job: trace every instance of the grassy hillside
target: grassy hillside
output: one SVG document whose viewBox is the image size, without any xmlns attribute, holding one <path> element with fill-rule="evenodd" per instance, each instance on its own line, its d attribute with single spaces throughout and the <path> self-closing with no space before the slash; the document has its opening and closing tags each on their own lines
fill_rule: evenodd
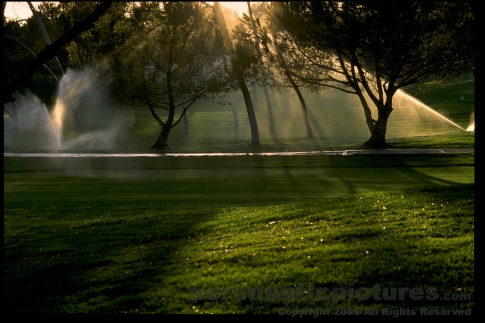
<svg viewBox="0 0 485 323">
<path fill-rule="evenodd" d="M 453 309 L 465 310 L 473 306 L 473 294 L 474 170 L 473 154 L 434 156 L 342 156 L 154 158 L 119 159 L 87 158 L 54 159 L 5 157 L 4 175 L 4 281 L 3 296 L 5 309 L 11 313 L 273 313 L 281 309 L 322 308 L 334 312 L 344 309 L 363 312 L 366 308 Z M 453 295 L 462 299 L 446 300 L 423 298 L 415 301 L 407 292 L 401 300 L 387 301 L 372 297 L 365 300 L 342 298 L 341 289 L 372 288 L 377 284 L 383 288 L 434 288 L 438 296 Z M 306 298 L 311 288 L 328 288 L 323 300 L 298 298 L 300 285 Z M 260 288 L 263 298 L 242 297 L 241 292 Z M 276 299 L 270 298 L 268 288 L 277 289 Z M 223 299 L 222 291 L 229 291 L 228 299 Z"/>
</svg>

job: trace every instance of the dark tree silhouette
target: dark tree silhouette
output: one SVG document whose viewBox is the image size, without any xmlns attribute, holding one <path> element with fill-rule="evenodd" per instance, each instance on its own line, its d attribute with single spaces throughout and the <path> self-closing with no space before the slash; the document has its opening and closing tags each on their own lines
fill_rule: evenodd
<svg viewBox="0 0 485 323">
<path fill-rule="evenodd" d="M 470 71 L 474 64 L 474 17 L 469 4 L 464 2 L 428 2 L 412 1 L 400 2 L 370 1 L 320 2 L 295 2 L 273 3 L 273 17 L 291 36 L 305 58 L 318 70 L 326 70 L 332 73 L 323 77 L 306 78 L 307 81 L 333 87 L 359 96 L 371 137 L 364 145 L 370 147 L 386 147 L 387 122 L 393 109 L 392 98 L 397 91 L 406 86 L 425 81 L 431 77 L 443 80 L 447 80 L 461 73 Z M 364 94 L 368 96 L 377 109 L 377 121 L 372 117 L 372 113 Z M 327 60 L 313 59 L 313 52 L 323 58 L 326 54 Z"/>
<path fill-rule="evenodd" d="M 227 53 L 229 56 L 233 70 L 236 76 L 240 86 L 245 102 L 249 120 L 251 130 L 252 140 L 252 145 L 259 145 L 260 143 L 258 126 L 250 93 L 247 86 L 239 63 L 230 38 L 227 29 L 223 14 L 219 4 L 219 2 L 214 2 L 213 8 L 215 13 L 216 19 L 218 23 L 220 32 L 222 36 L 226 49 Z"/>
<path fill-rule="evenodd" d="M 167 149 L 169 135 L 172 129 L 184 120 L 187 111 L 198 100 L 214 94 L 230 90 L 234 85 L 234 79 L 225 72 L 226 65 L 224 46 L 216 25 L 213 9 L 204 4 L 195 2 L 168 2 L 142 3 L 134 8 L 132 17 L 133 25 L 133 36 L 124 48 L 126 52 L 120 75 L 125 78 L 125 99 L 135 105 L 148 106 L 150 112 L 160 127 L 160 133 L 157 140 L 150 148 Z M 188 122 L 185 129 L 188 133 Z"/>
<path fill-rule="evenodd" d="M 114 1 L 102 1 L 96 8 L 96 9 L 80 22 L 56 40 L 55 42 L 48 46 L 43 50 L 31 61 L 14 77 L 3 87 L 3 100 L 4 106 L 7 102 L 11 102 L 15 101 L 13 94 L 18 87 L 20 83 L 32 77 L 33 73 L 44 65 L 48 61 L 59 54 L 61 50 L 61 48 L 73 40 L 77 35 L 94 27 L 94 22 L 98 20 L 108 9 Z"/>
</svg>

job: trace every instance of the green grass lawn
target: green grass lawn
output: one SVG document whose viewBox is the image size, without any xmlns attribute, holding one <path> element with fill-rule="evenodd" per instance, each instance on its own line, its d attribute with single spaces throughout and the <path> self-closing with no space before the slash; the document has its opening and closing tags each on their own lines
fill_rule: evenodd
<svg viewBox="0 0 485 323">
<path fill-rule="evenodd" d="M 448 155 L 243 157 L 77 159 L 5 158 L 4 175 L 4 306 L 12 312 L 100 313 L 277 313 L 279 308 L 328 308 L 332 311 L 343 308 L 425 308 L 468 309 L 474 301 L 411 300 L 407 297 L 401 301 L 363 300 L 339 300 L 337 293 L 327 300 L 271 299 L 265 295 L 267 288 L 308 288 L 309 284 L 330 289 L 350 286 L 370 288 L 378 283 L 381 287 L 437 288 L 439 294 L 473 294 L 473 243 L 474 167 L 473 154 Z M 262 288 L 263 299 L 239 299 L 238 289 Z M 225 288 L 227 300 L 216 292 Z"/>
</svg>

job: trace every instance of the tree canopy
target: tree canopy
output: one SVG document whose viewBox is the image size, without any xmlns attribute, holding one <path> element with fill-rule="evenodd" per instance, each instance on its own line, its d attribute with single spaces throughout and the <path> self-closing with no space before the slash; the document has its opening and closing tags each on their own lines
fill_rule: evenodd
<svg viewBox="0 0 485 323">
<path fill-rule="evenodd" d="M 23 81 L 30 78 L 35 71 L 39 69 L 48 61 L 59 53 L 63 47 L 74 39 L 77 35 L 94 27 L 94 22 L 102 16 L 111 5 L 113 1 L 106 1 L 97 5 L 94 10 L 90 13 L 81 21 L 71 28 L 50 45 L 43 50 L 32 60 L 7 84 L 3 87 L 3 100 L 4 104 L 14 100 L 13 95 L 14 91 L 18 88 L 19 84 Z"/>
<path fill-rule="evenodd" d="M 330 86 L 358 95 L 362 103 L 371 137 L 366 144 L 379 147 L 386 146 L 385 136 L 387 128 L 387 121 L 392 110 L 392 99 L 397 90 L 409 85 L 425 81 L 430 77 L 447 80 L 461 73 L 471 71 L 474 63 L 473 14 L 468 4 L 464 2 L 425 2 L 415 1 L 403 2 L 369 1 L 323 2 L 308 1 L 274 3 L 272 14 L 274 20 L 290 35 L 292 40 L 309 63 L 318 69 L 332 72 L 324 77 L 303 77 L 296 71 L 294 75 L 305 81 Z M 378 119 L 374 120 L 364 94 L 368 96 L 377 109 Z"/>
<path fill-rule="evenodd" d="M 473 70 L 475 62 L 474 17 L 470 3 L 459 2 L 315 1 L 277 2 L 252 6 L 253 13 L 242 17 L 239 25 L 231 18 L 232 40 L 222 19 L 217 19 L 216 12 L 221 8 L 217 2 L 212 6 L 205 2 L 130 2 L 101 3 L 62 1 L 58 4 L 42 3 L 38 10 L 54 43 L 45 49 L 33 19 L 28 19 L 23 23 L 4 23 L 9 44 L 3 51 L 12 59 L 7 63 L 10 79 L 4 88 L 4 103 L 12 100 L 13 91 L 45 63 L 55 71 L 55 66 L 47 63 L 53 56 L 60 56 L 61 64 L 76 68 L 102 60 L 108 62 L 115 77 L 116 99 L 147 106 L 164 133 L 154 146 L 165 147 L 169 131 L 178 123 L 195 101 L 206 96 L 236 88 L 239 83 L 245 99 L 253 135 L 253 144 L 260 144 L 256 120 L 245 79 L 273 86 L 278 89 L 291 85 L 298 94 L 300 86 L 315 90 L 332 88 L 359 96 L 371 137 L 365 144 L 372 147 L 386 147 L 387 121 L 393 110 L 393 95 L 406 86 L 427 81 L 431 78 L 443 81 Z M 301 92 L 299 96 L 307 125 L 308 137 L 312 136 Z M 163 120 L 160 110 L 165 110 L 167 119 Z M 264 27 L 259 18 L 266 14 Z M 32 52 L 39 53 L 32 60 Z M 266 59 L 263 67 L 262 54 Z"/>
<path fill-rule="evenodd" d="M 161 128 L 161 133 L 153 148 L 166 148 L 169 131 L 178 124 L 186 112 L 197 100 L 216 93 L 223 92 L 233 87 L 233 79 L 226 72 L 227 67 L 226 54 L 220 33 L 218 32 L 212 8 L 198 2 L 156 2 L 154 3 L 143 3 L 133 8 L 133 14 L 130 20 L 133 27 L 131 39 L 123 46 L 125 55 L 117 71 L 119 76 L 125 80 L 124 93 L 128 101 L 148 106 L 153 116 Z M 166 111 L 164 121 L 159 113 L 159 108 Z"/>
</svg>

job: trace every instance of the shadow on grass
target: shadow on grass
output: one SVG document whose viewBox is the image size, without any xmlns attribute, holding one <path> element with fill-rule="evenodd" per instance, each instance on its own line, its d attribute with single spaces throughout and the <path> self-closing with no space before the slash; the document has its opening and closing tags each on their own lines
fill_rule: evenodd
<svg viewBox="0 0 485 323">
<path fill-rule="evenodd" d="M 44 223 L 45 227 L 58 229 L 56 233 L 48 232 L 41 228 L 18 233 L 21 237 L 6 239 L 4 260 L 5 270 L 3 294 L 5 310 L 9 312 L 33 312 L 54 313 L 59 312 L 122 313 L 128 309 L 138 309 L 144 300 L 139 294 L 162 283 L 164 274 L 180 248 L 191 239 L 193 228 L 213 215 L 210 210 L 185 212 L 151 212 L 146 210 L 146 206 L 139 208 L 141 214 L 147 211 L 150 215 L 128 214 L 115 207 L 103 215 L 89 216 L 82 212 L 82 206 L 54 208 L 48 210 L 37 209 L 52 222 L 55 214 L 72 214 L 74 218 L 80 212 L 86 221 L 77 221 L 78 225 L 63 222 L 54 227 Z M 5 216 L 15 216 L 9 212 Z"/>
<path fill-rule="evenodd" d="M 229 169 L 235 159 L 225 159 L 224 172 L 210 163 L 190 174 L 195 161 L 172 159 L 150 184 L 145 177 L 141 182 L 129 182 L 122 186 L 119 181 L 102 181 L 89 178 L 68 182 L 62 177 L 39 181 L 16 181 L 6 176 L 5 204 L 4 285 L 4 308 L 11 312 L 61 312 L 120 313 L 141 308 L 162 311 L 164 300 L 145 300 L 146 292 L 163 286 L 174 288 L 168 279 L 175 263 L 190 261 L 181 257 L 181 250 L 194 242 L 194 234 L 201 234 L 200 225 L 218 216 L 220 207 L 235 207 L 241 205 L 261 206 L 308 198 L 334 196 L 334 190 L 340 190 L 340 195 L 357 193 L 359 189 L 373 190 L 388 187 L 420 186 L 426 184 L 453 184 L 453 182 L 422 173 L 400 160 L 394 159 L 391 166 L 380 168 L 370 167 L 374 162 L 363 169 L 340 164 L 341 159 L 300 158 L 296 165 L 290 158 L 268 159 L 261 157 L 248 157 L 236 169 Z M 398 279 L 397 273 L 383 272 L 376 259 L 362 274 L 358 281 L 367 287 L 372 285 L 378 277 L 381 284 Z M 392 257 L 404 263 L 407 258 L 400 258 L 399 250 L 391 250 Z M 402 184 L 402 178 L 393 179 L 393 175 L 405 174 L 410 180 Z M 179 177 L 175 175 L 177 167 L 188 172 Z M 136 164 L 129 167 L 142 167 L 146 170 L 147 164 Z M 122 165 L 109 170 L 115 172 L 127 166 Z M 424 268 L 417 275 L 429 275 Z M 26 185 L 17 191 L 19 184 Z"/>
</svg>

